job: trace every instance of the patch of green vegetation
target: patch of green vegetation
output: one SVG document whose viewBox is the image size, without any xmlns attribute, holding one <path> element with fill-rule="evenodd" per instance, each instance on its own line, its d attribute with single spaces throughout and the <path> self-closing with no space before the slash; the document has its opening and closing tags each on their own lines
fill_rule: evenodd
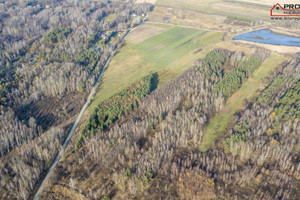
<svg viewBox="0 0 300 200">
<path fill-rule="evenodd" d="M 225 150 L 229 150 L 230 145 L 239 143 L 240 141 L 244 141 L 246 139 L 246 135 L 249 131 L 248 122 L 244 122 L 243 124 L 238 124 L 235 131 L 237 131 L 236 132 L 225 139 L 224 146 Z"/>
<path fill-rule="evenodd" d="M 76 60 L 76 63 L 78 63 L 84 67 L 84 68 L 89 67 L 90 67 L 91 70 L 93 70 L 97 63 L 100 58 L 100 55 L 96 53 L 93 49 L 85 49 L 81 51 L 80 51 Z"/>
<path fill-rule="evenodd" d="M 279 120 L 287 121 L 289 120 L 293 120 L 297 118 L 300 118 L 300 83 L 298 80 L 297 83 L 294 83 L 293 87 L 287 91 L 284 95 L 280 100 L 276 106 L 275 111 Z"/>
<path fill-rule="evenodd" d="M 156 53 L 157 51 L 162 49 L 166 47 L 170 48 L 165 50 L 168 50 L 182 43 L 182 41 L 185 41 L 184 37 L 185 38 L 194 33 L 198 31 L 197 30 L 193 29 L 177 27 L 171 29 L 160 34 L 150 38 L 136 45 L 135 48 L 136 49 L 143 51 L 147 53 Z M 156 55 L 160 55 L 158 52 Z"/>
<path fill-rule="evenodd" d="M 127 168 L 125 172 L 125 176 L 128 178 L 132 178 L 131 177 L 134 172 L 134 168 Z"/>
<path fill-rule="evenodd" d="M 135 108 L 136 108 L 138 103 L 144 96 L 148 95 L 151 91 L 155 89 L 157 85 L 156 78 L 157 80 L 157 74 L 153 74 L 144 78 L 140 81 L 132 85 L 128 88 L 120 92 L 98 106 L 91 115 L 83 129 L 80 135 L 75 144 L 75 149 L 79 148 L 85 140 L 85 138 L 93 134 L 98 130 L 105 130 L 123 115 L 127 114 Z"/>
<path fill-rule="evenodd" d="M 202 66 L 199 70 L 204 73 L 206 78 L 212 82 L 214 82 L 215 78 L 213 77 L 222 77 L 223 75 L 222 70 L 222 66 L 226 60 L 223 53 L 219 51 L 215 50 L 209 52 L 203 60 L 203 68 Z"/>
<path fill-rule="evenodd" d="M 115 13 L 111 14 L 110 14 L 105 17 L 105 20 L 109 22 L 111 22 L 115 20 L 118 15 Z"/>
<path fill-rule="evenodd" d="M 141 178 L 137 179 L 136 183 L 137 182 L 141 182 L 145 184 L 146 185 L 148 185 L 153 179 L 153 174 L 152 173 L 148 171 L 149 172 L 145 171 L 144 170 L 144 174 Z"/>
<path fill-rule="evenodd" d="M 235 92 L 240 88 L 242 84 L 253 72 L 255 70 L 260 66 L 262 62 L 260 58 L 255 56 L 251 56 L 244 61 L 236 68 L 232 70 L 228 73 L 224 75 L 223 79 L 219 82 L 218 82 L 214 88 L 214 91 L 218 93 L 222 93 L 227 100 L 234 92 Z"/>
<path fill-rule="evenodd" d="M 154 62 L 162 66 L 165 66 L 169 64 L 174 61 L 174 58 L 179 59 L 186 54 L 191 51 L 200 47 L 201 43 L 195 39 L 204 31 L 200 31 L 195 29 L 176 27 L 158 35 L 148 39 L 134 46 L 133 48 L 146 54 L 145 60 L 149 62 Z"/>
<path fill-rule="evenodd" d="M 62 38 L 67 37 L 72 31 L 72 29 L 70 28 L 65 28 L 61 29 L 57 28 L 54 28 L 51 32 L 47 33 L 44 38 L 44 42 L 45 42 L 51 45 L 52 44 L 59 42 Z"/>
<path fill-rule="evenodd" d="M 259 103 L 265 103 L 270 104 L 272 103 L 274 98 L 277 94 L 278 90 L 279 90 L 285 86 L 287 82 L 290 82 L 291 80 L 291 78 L 287 76 L 281 75 L 279 75 L 275 77 L 267 88 L 262 92 L 257 101 Z"/>
<path fill-rule="evenodd" d="M 257 95 L 256 92 L 257 90 L 263 82 L 264 78 L 268 76 L 270 72 L 274 70 L 278 65 L 286 60 L 283 56 L 275 53 L 272 53 L 270 57 L 266 59 L 262 65 L 258 69 L 254 71 L 251 79 L 244 82 L 239 90 L 232 95 L 227 101 L 225 106 L 214 118 L 210 120 L 208 125 L 205 129 L 204 134 L 202 141 L 200 145 L 200 149 L 202 152 L 206 152 L 214 141 L 219 135 L 223 133 L 226 128 L 231 120 L 232 116 L 241 108 L 244 100 L 249 99 Z"/>
<path fill-rule="evenodd" d="M 103 200 L 110 200 L 110 198 L 109 197 L 105 195 L 102 199 Z"/>
</svg>

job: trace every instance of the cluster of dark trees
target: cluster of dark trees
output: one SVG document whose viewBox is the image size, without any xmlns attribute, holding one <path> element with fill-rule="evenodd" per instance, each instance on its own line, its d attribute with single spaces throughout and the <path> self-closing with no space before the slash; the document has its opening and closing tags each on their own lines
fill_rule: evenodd
<svg viewBox="0 0 300 200">
<path fill-rule="evenodd" d="M 51 32 L 47 33 L 44 38 L 44 42 L 49 43 L 47 44 L 52 45 L 63 40 L 63 38 L 67 37 L 71 32 L 73 30 L 70 28 L 63 28 L 65 29 L 54 28 Z"/>
<path fill-rule="evenodd" d="M 252 73 L 252 72 L 260 66 L 262 62 L 260 58 L 255 56 L 251 56 L 245 60 L 237 67 L 233 70 L 228 73 L 223 77 L 221 81 L 219 81 L 214 89 L 214 91 L 221 93 L 225 96 L 226 100 L 227 99 L 235 92 L 239 89 L 244 81 L 248 79 L 248 78 Z"/>
<path fill-rule="evenodd" d="M 160 87 L 141 100 L 137 107 L 128 115 L 122 116 L 108 128 L 96 131 L 94 135 L 87 138 L 85 144 L 68 159 L 61 163 L 56 184 L 69 188 L 71 181 L 74 190 L 91 199 L 106 198 L 143 199 L 238 199 L 247 197 L 251 199 L 295 199 L 299 196 L 300 176 L 300 151 L 299 147 L 300 137 L 300 125 L 299 116 L 294 113 L 299 113 L 299 78 L 298 73 L 300 60 L 296 59 L 287 64 L 277 67 L 273 74 L 267 79 L 267 86 L 253 102 L 247 102 L 246 109 L 239 111 L 233 118 L 234 120 L 224 133 L 224 137 L 217 141 L 208 152 L 200 152 L 199 148 L 205 127 L 210 119 L 226 104 L 223 92 L 215 93 L 214 88 L 226 75 L 243 65 L 258 67 L 254 65 L 243 64 L 249 56 L 218 49 L 208 54 L 206 58 L 199 61 L 177 78 Z M 268 50 L 259 50 L 252 56 L 263 60 L 270 54 Z M 56 194 L 48 190 L 43 197 L 48 198 L 57 198 Z M 280 117 L 291 113 L 291 118 Z M 87 181 L 91 183 L 88 188 L 84 185 Z M 93 184 L 92 180 L 97 180 L 97 184 Z M 283 84 L 279 79 L 285 80 Z"/>
<path fill-rule="evenodd" d="M 239 89 L 244 81 L 251 75 L 253 71 L 259 67 L 264 59 L 270 55 L 270 51 L 259 51 L 254 55 L 252 55 L 246 58 L 243 57 L 243 54 L 237 53 L 236 52 L 234 56 L 229 54 L 233 54 L 225 50 L 216 50 L 209 53 L 202 62 L 203 62 L 204 68 L 200 69 L 205 75 L 207 79 L 213 83 L 217 83 L 214 89 L 215 92 L 223 94 L 226 99 L 227 99 L 235 92 Z M 225 66 L 230 68 L 235 67 L 227 73 Z"/>
<path fill-rule="evenodd" d="M 128 88 L 124 90 L 113 96 L 104 102 L 98 105 L 98 106 L 93 112 L 89 118 L 78 139 L 75 146 L 76 149 L 80 147 L 85 138 L 90 136 L 99 130 L 106 130 L 117 120 L 121 118 L 121 116 L 125 116 L 134 109 L 136 108 L 140 100 L 147 95 L 156 88 L 157 82 L 157 74 L 156 73 L 147 76 L 140 81 L 132 85 Z"/>
<path fill-rule="evenodd" d="M 296 82 L 291 84 L 294 84 L 285 94 L 280 100 L 276 106 L 275 110 L 274 110 L 280 120 L 285 120 L 285 121 L 289 120 L 293 120 L 297 118 L 300 118 L 300 110 L 298 109 L 300 105 L 300 82 L 297 80 L 294 81 Z"/>
<path fill-rule="evenodd" d="M 11 0 L 0 6 L 0 165 L 0 199 L 28 199 L 50 165 L 62 142 L 77 111 L 84 102 L 84 98 L 96 81 L 104 65 L 114 50 L 120 46 L 120 42 L 132 24 L 132 13 L 139 15 L 147 12 L 152 8 L 147 4 L 136 4 L 132 1 L 126 2 L 99 1 L 37 0 Z M 102 33 L 110 36 L 104 42 L 100 41 Z M 108 15 L 117 16 L 112 21 L 105 20 Z M 116 32 L 122 31 L 120 37 Z M 50 106 L 51 110 L 44 109 Z M 70 101 L 65 103 L 65 98 Z"/>
</svg>

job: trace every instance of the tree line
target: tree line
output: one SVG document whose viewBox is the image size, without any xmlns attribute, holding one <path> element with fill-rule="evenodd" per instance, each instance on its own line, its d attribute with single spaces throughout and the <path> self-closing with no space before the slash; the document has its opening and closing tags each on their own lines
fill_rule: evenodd
<svg viewBox="0 0 300 200">
<path fill-rule="evenodd" d="M 142 98 L 143 98 L 156 88 L 156 84 L 157 74 L 155 73 L 145 77 L 140 81 L 132 85 L 128 88 L 111 97 L 107 100 L 100 104 L 98 106 L 93 112 L 89 118 L 80 135 L 75 145 L 76 149 L 80 147 L 85 138 L 96 133 L 99 129 L 103 131 L 108 129 L 112 124 L 123 116 L 125 116 L 138 106 L 138 104 Z"/>
</svg>

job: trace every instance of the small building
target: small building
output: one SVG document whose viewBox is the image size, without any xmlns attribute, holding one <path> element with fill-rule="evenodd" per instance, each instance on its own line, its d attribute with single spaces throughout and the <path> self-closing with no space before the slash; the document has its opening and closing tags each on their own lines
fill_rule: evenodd
<svg viewBox="0 0 300 200">
<path fill-rule="evenodd" d="M 49 9 L 50 7 L 47 3 L 45 6 L 46 9 Z"/>
<path fill-rule="evenodd" d="M 100 39 L 104 39 L 104 40 L 108 37 L 104 34 L 103 33 L 100 37 L 102 38 Z"/>
</svg>

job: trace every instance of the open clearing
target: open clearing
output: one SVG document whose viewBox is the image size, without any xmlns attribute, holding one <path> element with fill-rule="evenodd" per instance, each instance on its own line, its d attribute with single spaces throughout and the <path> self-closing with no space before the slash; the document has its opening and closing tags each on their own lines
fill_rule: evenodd
<svg viewBox="0 0 300 200">
<path fill-rule="evenodd" d="M 149 18 L 151 21 L 164 22 L 168 22 L 173 24 L 188 25 L 188 26 L 201 27 L 215 30 L 232 31 L 250 26 L 251 25 L 264 22 L 268 24 L 273 21 L 270 18 L 270 10 L 272 7 L 273 3 L 259 4 L 261 3 L 252 2 L 229 0 L 188 0 L 158 0 L 155 5 L 156 5 L 154 11 L 150 13 Z"/>
<path fill-rule="evenodd" d="M 292 46 L 275 45 L 259 43 L 255 42 L 246 41 L 240 40 L 236 40 L 236 43 L 247 44 L 245 45 L 253 46 L 253 45 L 267 49 L 271 50 L 271 51 L 280 53 L 284 54 L 286 53 L 295 54 L 299 52 L 300 52 L 300 47 Z"/>
<path fill-rule="evenodd" d="M 115 55 L 103 76 L 102 83 L 98 89 L 97 93 L 89 109 L 92 110 L 100 103 L 151 73 L 158 72 L 159 80 L 159 86 L 176 77 L 185 70 L 190 67 L 193 62 L 205 56 L 208 51 L 212 50 L 217 43 L 221 41 L 222 33 L 216 32 L 207 32 L 199 30 L 172 26 L 146 23 L 148 24 L 140 26 L 136 31 L 144 30 L 147 32 L 148 28 L 144 28 L 145 26 L 162 27 L 166 30 L 158 35 L 154 33 L 151 37 L 135 44 L 133 41 L 134 37 L 129 38 L 126 42 L 125 46 L 121 48 L 120 52 L 116 55 Z"/>
<path fill-rule="evenodd" d="M 169 29 L 168 28 L 161 26 L 156 26 L 146 25 L 142 25 L 144 26 L 140 27 L 133 32 L 131 33 L 127 39 L 130 43 L 137 44 L 144 41 L 144 40 L 148 39 L 165 31 Z"/>
<path fill-rule="evenodd" d="M 203 138 L 200 146 L 200 150 L 204 152 L 208 150 L 210 146 L 218 136 L 224 132 L 232 117 L 238 110 L 242 108 L 243 101 L 246 99 L 251 99 L 257 95 L 257 91 L 263 83 L 263 79 L 269 75 L 278 65 L 286 60 L 284 56 L 276 53 L 272 53 L 270 57 L 266 59 L 263 63 L 242 86 L 241 88 L 228 99 L 224 108 L 212 119 L 210 121 L 208 125 L 205 129 Z"/>
<path fill-rule="evenodd" d="M 67 187 L 66 187 L 59 185 L 55 185 L 52 190 L 51 192 L 52 192 L 58 196 L 62 195 L 65 199 L 67 197 L 68 199 L 77 200 L 87 200 L 90 198 L 87 198 L 83 195 L 78 192 L 77 192 L 74 190 L 72 190 Z"/>
<path fill-rule="evenodd" d="M 136 3 L 145 3 L 156 4 L 154 3 L 158 0 L 136 0 Z"/>
<path fill-rule="evenodd" d="M 272 6 L 275 2 L 274 0 L 233 0 L 237 2 L 253 3 L 257 4 L 270 5 Z M 299 3 L 299 1 L 295 0 L 285 0 L 284 3 Z"/>
<path fill-rule="evenodd" d="M 105 20 L 109 22 L 111 22 L 116 19 L 117 15 L 118 14 L 113 13 L 115 14 L 111 14 L 105 17 Z"/>
<path fill-rule="evenodd" d="M 156 5 L 169 7 L 186 9 L 202 11 L 203 12 L 212 14 L 212 13 L 216 14 L 225 15 L 231 15 L 235 17 L 244 17 L 248 19 L 259 19 L 259 17 L 263 17 L 263 19 L 269 18 L 269 10 L 266 4 L 261 4 L 253 2 L 244 1 L 224 0 L 188 0 L 190 1 L 182 0 L 157 0 Z M 270 10 L 274 3 L 269 3 Z M 245 5 L 247 5 L 247 10 L 245 13 Z"/>
</svg>

